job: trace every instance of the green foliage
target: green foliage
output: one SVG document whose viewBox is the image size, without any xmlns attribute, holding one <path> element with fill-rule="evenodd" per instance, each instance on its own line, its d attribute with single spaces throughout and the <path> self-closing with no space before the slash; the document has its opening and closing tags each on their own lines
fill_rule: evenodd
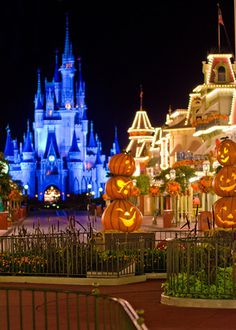
<svg viewBox="0 0 236 330">
<path fill-rule="evenodd" d="M 141 195 L 145 195 L 149 193 L 150 181 L 148 176 L 143 174 L 140 174 L 142 175 L 135 177 L 131 177 L 136 180 L 136 186 L 139 188 L 140 192 Z"/>
<path fill-rule="evenodd" d="M 218 267 L 216 277 L 214 283 L 208 283 L 206 272 L 202 270 L 193 274 L 185 273 L 179 273 L 171 276 L 170 280 L 163 283 L 163 287 L 165 295 L 177 297 L 188 298 L 214 299 L 233 299 L 233 289 L 232 270 L 232 266 L 224 268 Z"/>
<path fill-rule="evenodd" d="M 195 176 L 195 169 L 190 166 L 184 165 L 175 167 L 176 175 L 175 181 L 179 183 L 181 188 L 181 192 L 185 192 L 189 185 L 189 179 Z M 156 176 L 153 178 L 157 181 L 161 181 L 160 190 L 162 193 L 165 192 L 167 184 L 170 180 L 170 172 L 171 168 L 166 168 L 168 169 L 163 170 Z"/>
</svg>

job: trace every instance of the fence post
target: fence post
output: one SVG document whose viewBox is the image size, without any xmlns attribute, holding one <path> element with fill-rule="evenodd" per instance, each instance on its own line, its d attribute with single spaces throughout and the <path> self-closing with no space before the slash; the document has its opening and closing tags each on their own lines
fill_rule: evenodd
<svg viewBox="0 0 236 330">
<path fill-rule="evenodd" d="M 233 297 L 235 300 L 236 296 L 236 253 L 235 249 L 236 245 L 236 241 L 234 241 L 232 247 L 232 252 L 231 250 L 232 256 L 232 264 L 233 262 L 232 269 L 232 274 L 233 290 Z"/>
<path fill-rule="evenodd" d="M 116 254 L 117 258 L 116 259 L 117 267 L 116 272 L 117 270 L 117 277 L 119 277 L 120 269 L 119 256 L 120 258 L 120 243 L 118 238 L 116 241 Z"/>
<path fill-rule="evenodd" d="M 144 240 L 142 236 L 141 235 L 139 239 L 140 253 L 140 270 L 141 274 L 144 274 Z"/>
</svg>

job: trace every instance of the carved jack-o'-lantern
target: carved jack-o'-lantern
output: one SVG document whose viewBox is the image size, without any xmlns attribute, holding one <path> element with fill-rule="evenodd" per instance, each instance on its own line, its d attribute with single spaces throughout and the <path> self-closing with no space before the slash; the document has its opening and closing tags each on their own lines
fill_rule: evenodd
<svg viewBox="0 0 236 330">
<path fill-rule="evenodd" d="M 215 221 L 218 227 L 229 228 L 236 227 L 236 198 L 234 197 L 222 197 L 214 203 L 214 207 Z"/>
<path fill-rule="evenodd" d="M 230 166 L 225 166 L 217 173 L 213 181 L 213 188 L 216 194 L 219 196 L 225 197 L 230 196 L 236 196 L 236 167 Z"/>
<path fill-rule="evenodd" d="M 131 194 L 133 189 L 133 182 L 128 177 L 122 176 L 113 176 L 115 177 L 111 177 L 106 183 L 105 189 L 107 194 L 108 195 L 112 198 L 110 199 L 125 199 L 132 195 Z"/>
<path fill-rule="evenodd" d="M 226 166 L 232 165 L 236 163 L 236 143 L 233 141 L 229 139 L 227 139 L 220 143 L 220 144 L 217 148 L 217 159 L 221 165 Z"/>
<path fill-rule="evenodd" d="M 135 161 L 133 157 L 129 154 L 125 153 L 120 153 L 122 154 L 117 154 L 112 156 L 109 162 L 108 166 L 111 172 L 112 173 L 116 175 L 121 175 L 128 176 L 132 175 L 135 170 Z"/>
<path fill-rule="evenodd" d="M 116 230 L 124 232 L 131 232 L 136 230 L 140 228 L 142 220 L 142 215 L 137 207 L 127 200 L 119 199 L 120 200 L 115 200 L 107 207 L 103 213 L 101 220 L 105 230 Z"/>
</svg>

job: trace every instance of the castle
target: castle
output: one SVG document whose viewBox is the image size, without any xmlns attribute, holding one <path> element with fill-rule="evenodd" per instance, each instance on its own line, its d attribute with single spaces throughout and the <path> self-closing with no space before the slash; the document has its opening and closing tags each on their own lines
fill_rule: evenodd
<svg viewBox="0 0 236 330">
<path fill-rule="evenodd" d="M 11 179 L 21 182 L 27 195 L 31 198 L 35 197 L 40 200 L 52 201 L 60 198 L 64 200 L 72 194 L 80 194 L 89 191 L 96 197 L 102 193 L 107 177 L 107 165 L 109 158 L 102 153 L 101 143 L 93 129 L 93 122 L 87 119 L 87 109 L 85 101 L 85 85 L 82 75 L 80 58 L 76 63 L 72 50 L 72 45 L 69 35 L 69 22 L 66 18 L 66 30 L 64 50 L 61 66 L 59 66 L 59 54 L 56 52 L 54 75 L 52 81 L 45 80 L 45 86 L 42 85 L 40 71 L 38 71 L 37 91 L 35 97 L 33 135 L 28 121 L 27 130 L 22 143 L 18 144 L 17 140 L 12 139 L 9 127 L 7 127 L 7 134 L 4 155 L 9 162 Z M 115 131 L 115 137 L 110 154 L 120 153 L 117 135 Z"/>
</svg>

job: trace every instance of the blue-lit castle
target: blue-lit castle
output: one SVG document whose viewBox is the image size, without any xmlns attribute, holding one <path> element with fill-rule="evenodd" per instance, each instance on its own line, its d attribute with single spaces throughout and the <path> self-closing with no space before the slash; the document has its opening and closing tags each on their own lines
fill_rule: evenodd
<svg viewBox="0 0 236 330">
<path fill-rule="evenodd" d="M 27 130 L 22 143 L 18 144 L 17 140 L 12 139 L 9 127 L 7 129 L 7 135 L 4 153 L 10 165 L 10 173 L 13 179 L 21 182 L 30 197 L 36 197 L 40 200 L 52 201 L 60 196 L 63 201 L 72 194 L 79 194 L 88 191 L 88 185 L 90 192 L 94 192 L 95 196 L 99 196 L 107 179 L 107 164 L 109 159 L 102 152 L 101 143 L 93 129 L 93 122 L 87 119 L 87 108 L 85 102 L 85 84 L 82 77 L 81 66 L 81 60 L 75 61 L 69 36 L 69 26 L 67 17 L 65 43 L 61 66 L 59 66 L 59 54 L 56 52 L 54 75 L 52 81 L 45 80 L 45 86 L 41 85 L 41 75 L 38 70 L 37 91 L 35 97 L 35 105 L 33 129 L 33 135 L 28 121 Z M 117 132 L 115 132 L 115 139 L 111 151 L 111 155 L 120 152 L 117 137 Z"/>
</svg>

